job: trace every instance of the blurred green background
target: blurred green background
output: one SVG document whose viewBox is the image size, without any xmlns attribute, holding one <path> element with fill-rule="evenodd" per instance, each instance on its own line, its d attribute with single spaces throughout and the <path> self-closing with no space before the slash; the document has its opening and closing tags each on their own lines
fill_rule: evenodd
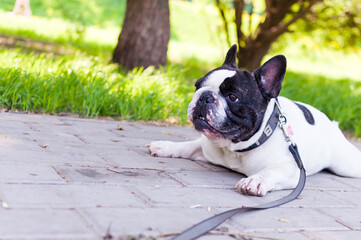
<svg viewBox="0 0 361 240">
<path fill-rule="evenodd" d="M 174 124 L 187 125 L 187 107 L 194 91 L 194 82 L 213 68 L 221 64 L 228 48 L 222 28 L 222 21 L 213 1 L 200 0 L 191 1 L 170 0 L 171 38 L 168 47 L 168 65 L 157 69 L 152 67 L 135 69 L 129 72 L 120 71 L 117 65 L 110 64 L 112 52 L 115 48 L 125 13 L 126 0 L 46 0 L 31 0 L 32 18 L 9 14 L 14 5 L 15 0 L 0 0 L 0 106 L 6 110 L 18 110 L 29 112 L 54 114 L 65 113 L 74 113 L 84 117 L 110 116 L 116 119 L 158 121 Z M 329 31 L 327 37 L 332 41 L 325 41 L 320 36 L 325 33 L 309 28 L 301 22 L 293 27 L 294 34 L 284 34 L 274 45 L 264 61 L 276 54 L 286 55 L 288 62 L 288 68 L 281 95 L 313 105 L 327 114 L 330 118 L 339 122 L 342 129 L 361 137 L 361 39 L 354 39 L 356 43 L 349 46 L 347 41 L 337 39 L 340 31 Z"/>
</svg>

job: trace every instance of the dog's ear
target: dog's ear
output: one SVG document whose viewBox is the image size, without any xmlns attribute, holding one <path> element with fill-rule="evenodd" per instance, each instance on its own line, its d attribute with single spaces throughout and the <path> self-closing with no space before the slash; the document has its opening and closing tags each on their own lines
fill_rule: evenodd
<svg viewBox="0 0 361 240">
<path fill-rule="evenodd" d="M 237 66 L 236 59 L 237 49 L 237 45 L 235 44 L 228 50 L 224 63 L 222 64 L 233 68 L 238 68 Z"/>
<path fill-rule="evenodd" d="M 277 55 L 269 60 L 265 63 L 259 68 L 253 72 L 253 76 L 254 76 L 264 96 L 269 99 L 277 97 L 279 94 L 282 86 L 281 86 L 286 70 L 286 60 L 285 56 L 281 55 Z"/>
</svg>

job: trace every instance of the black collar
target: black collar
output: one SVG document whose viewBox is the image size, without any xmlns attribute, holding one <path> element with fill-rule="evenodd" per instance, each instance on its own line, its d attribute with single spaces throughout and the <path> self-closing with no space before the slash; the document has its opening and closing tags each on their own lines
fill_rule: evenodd
<svg viewBox="0 0 361 240">
<path fill-rule="evenodd" d="M 249 151 L 253 149 L 258 147 L 268 140 L 270 136 L 271 136 L 277 127 L 279 119 L 280 113 L 276 103 L 275 103 L 273 111 L 267 122 L 265 127 L 260 137 L 255 143 L 248 147 L 244 149 L 238 149 L 233 151 L 238 152 L 244 152 Z"/>
</svg>

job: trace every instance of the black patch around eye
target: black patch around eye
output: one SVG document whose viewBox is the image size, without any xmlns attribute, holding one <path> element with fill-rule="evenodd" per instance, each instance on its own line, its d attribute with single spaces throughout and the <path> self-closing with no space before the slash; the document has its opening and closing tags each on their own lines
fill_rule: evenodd
<svg viewBox="0 0 361 240">
<path fill-rule="evenodd" d="M 313 116 L 309 109 L 307 108 L 303 105 L 299 104 L 295 102 L 294 102 L 302 111 L 307 122 L 311 125 L 315 125 L 315 121 Z"/>
<path fill-rule="evenodd" d="M 221 83 L 220 87 L 219 87 L 222 94 L 227 95 L 227 93 L 231 93 L 237 91 L 237 89 L 240 87 L 236 85 L 236 80 L 231 77 L 229 78 L 225 78 L 223 82 Z"/>
</svg>

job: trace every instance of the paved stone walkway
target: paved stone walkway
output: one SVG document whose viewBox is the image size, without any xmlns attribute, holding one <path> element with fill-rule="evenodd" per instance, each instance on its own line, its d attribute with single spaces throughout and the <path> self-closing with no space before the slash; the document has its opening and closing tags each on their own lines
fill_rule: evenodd
<svg viewBox="0 0 361 240">
<path fill-rule="evenodd" d="M 254 205 L 269 201 L 285 195 L 290 191 L 278 191 L 261 198 L 240 195 L 231 189 L 242 175 L 203 162 L 178 159 L 156 158 L 150 156 L 144 145 L 153 140 L 167 140 L 181 141 L 194 138 L 199 135 L 190 128 L 183 127 L 160 127 L 123 122 L 0 112 L 0 239 L 148 239 L 153 236 L 158 239 L 169 239 L 169 234 L 177 233 L 206 218 L 226 210 L 245 205 Z M 361 239 L 361 179 L 351 179 L 338 177 L 326 172 L 322 172 L 307 179 L 306 187 L 300 198 L 286 205 L 273 209 L 236 216 L 202 239 L 210 240 L 223 239 L 290 239 L 294 240 L 311 239 Z"/>
</svg>

